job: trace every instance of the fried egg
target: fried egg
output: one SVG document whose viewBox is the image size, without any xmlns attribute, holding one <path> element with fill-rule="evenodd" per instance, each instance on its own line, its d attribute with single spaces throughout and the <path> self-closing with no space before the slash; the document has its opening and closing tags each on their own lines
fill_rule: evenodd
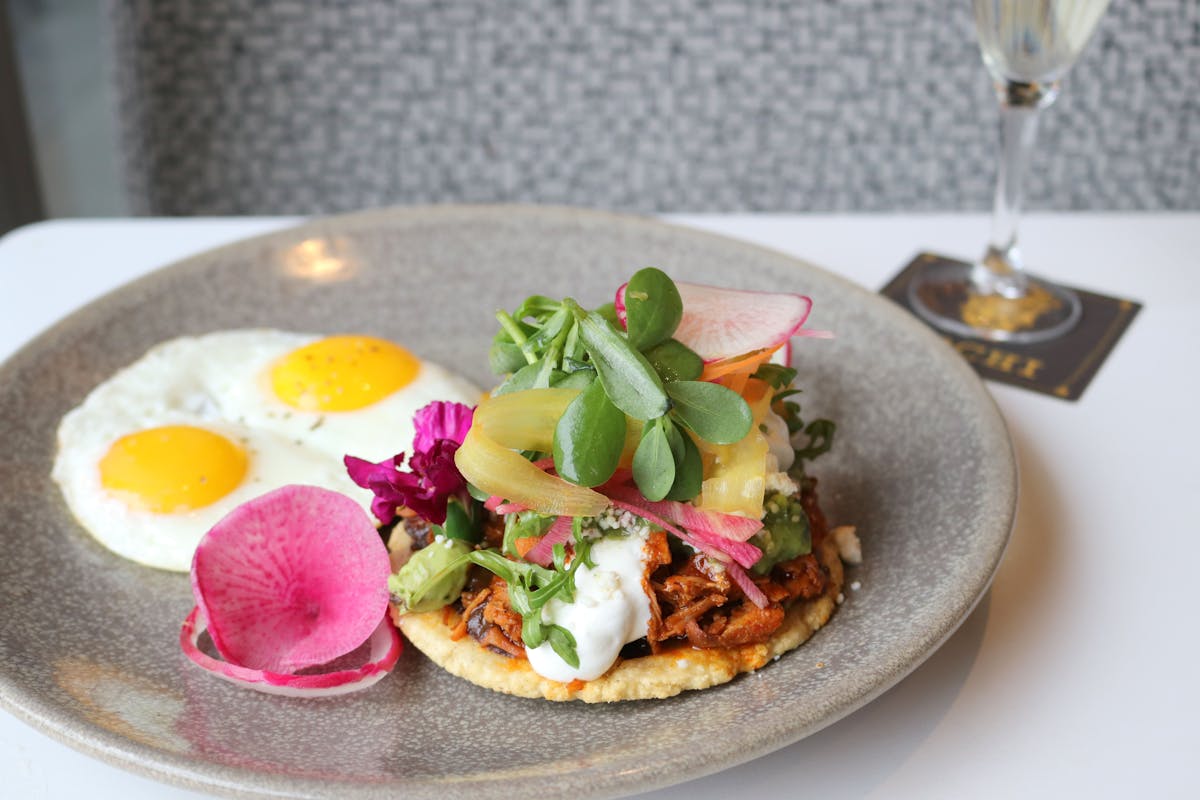
<svg viewBox="0 0 1200 800">
<path fill-rule="evenodd" d="M 186 572 L 198 541 L 211 526 L 236 506 L 271 489 L 294 483 L 315 485 L 347 494 L 369 510 L 371 493 L 352 484 L 341 461 L 346 453 L 378 462 L 412 446 L 414 412 L 434 399 L 476 404 L 480 390 L 442 367 L 422 360 L 394 343 L 368 336 L 323 337 L 272 330 L 238 330 L 177 339 L 161 344 L 98 386 L 60 423 L 53 475 L 77 521 L 107 548 L 140 564 Z"/>
</svg>

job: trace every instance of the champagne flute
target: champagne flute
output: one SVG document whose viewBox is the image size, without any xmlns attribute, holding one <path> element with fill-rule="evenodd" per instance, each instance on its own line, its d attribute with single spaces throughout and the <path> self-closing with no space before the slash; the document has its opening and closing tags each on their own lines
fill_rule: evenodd
<svg viewBox="0 0 1200 800">
<path fill-rule="evenodd" d="M 908 286 L 910 304 L 917 314 L 934 326 L 960 336 L 1024 344 L 1049 340 L 1066 334 L 1077 322 L 1081 313 L 1080 301 L 1073 291 L 1026 274 L 1016 238 L 1023 197 L 1023 177 L 1032 154 L 1039 115 L 1058 95 L 1060 82 L 1085 47 L 1107 7 L 1110 0 L 973 0 L 975 24 L 984 62 L 994 80 L 1001 109 L 1000 129 L 1002 149 L 998 170 L 991 234 L 984 256 L 976 263 L 935 262 L 924 265 Z"/>
</svg>

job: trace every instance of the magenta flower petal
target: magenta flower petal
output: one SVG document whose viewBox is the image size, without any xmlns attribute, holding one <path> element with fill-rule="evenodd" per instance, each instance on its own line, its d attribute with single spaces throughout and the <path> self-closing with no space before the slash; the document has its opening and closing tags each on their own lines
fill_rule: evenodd
<svg viewBox="0 0 1200 800">
<path fill-rule="evenodd" d="M 405 453 L 400 453 L 392 458 L 376 463 L 348 455 L 343 458 L 349 477 L 358 485 L 363 488 L 370 488 L 373 482 L 388 481 L 396 474 L 403 463 L 405 457 Z"/>
<path fill-rule="evenodd" d="M 403 462 L 405 454 L 401 453 L 390 459 L 375 463 L 348 455 L 344 457 L 344 463 L 350 477 L 356 484 L 373 492 L 374 496 L 371 506 L 372 512 L 381 523 L 388 524 L 395 520 L 397 507 L 406 505 L 410 496 L 422 494 L 419 478 L 411 474 L 399 471 L 399 467 Z"/>
<path fill-rule="evenodd" d="M 433 524 L 444 524 L 448 499 L 465 490 L 466 483 L 452 460 L 459 444 L 446 439 L 438 439 L 429 452 L 418 452 L 409 461 L 410 472 L 399 471 L 399 466 L 403 463 L 404 453 L 377 464 L 351 456 L 345 456 L 344 461 L 349 475 L 356 484 L 373 491 L 372 511 L 382 524 L 389 524 L 395 519 L 397 507 L 405 506 Z"/>
<path fill-rule="evenodd" d="M 414 416 L 414 454 L 409 460 L 409 471 L 401 471 L 405 456 L 404 452 L 378 463 L 346 455 L 343 460 L 349 475 L 356 484 L 373 492 L 372 511 L 384 525 L 395 520 L 397 507 L 407 507 L 431 523 L 440 525 L 445 521 L 447 503 L 450 497 L 465 493 L 466 482 L 454 463 L 454 455 L 470 427 L 474 409 L 459 403 L 435 401 L 418 410 Z"/>
<path fill-rule="evenodd" d="M 471 425 L 473 417 L 473 409 L 461 403 L 441 401 L 433 401 L 416 412 L 413 419 L 415 431 L 413 446 L 414 452 L 419 453 L 431 450 L 437 440 L 446 439 L 458 444 L 462 443 Z"/>
<path fill-rule="evenodd" d="M 465 487 L 465 482 L 454 461 L 454 456 L 459 446 L 456 442 L 446 439 L 438 439 L 429 450 L 415 454 L 409 463 L 413 473 L 422 476 L 423 483 L 443 494 L 452 494 Z"/>
</svg>

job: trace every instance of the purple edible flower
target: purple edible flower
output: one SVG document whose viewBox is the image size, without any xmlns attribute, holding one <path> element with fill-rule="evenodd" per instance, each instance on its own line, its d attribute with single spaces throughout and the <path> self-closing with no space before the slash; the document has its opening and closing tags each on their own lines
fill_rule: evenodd
<svg viewBox="0 0 1200 800">
<path fill-rule="evenodd" d="M 458 444 L 462 443 L 472 423 L 473 409 L 461 403 L 440 401 L 433 401 L 416 412 L 413 419 L 415 430 L 413 445 L 414 452 L 419 453 L 432 450 L 437 440 L 449 440 Z"/>
<path fill-rule="evenodd" d="M 382 524 L 390 524 L 396 517 L 396 509 L 401 506 L 407 507 L 431 523 L 439 525 L 445 523 L 447 502 L 452 497 L 466 498 L 466 482 L 454 463 L 454 455 L 470 427 L 473 411 L 466 405 L 436 401 L 417 411 L 414 417 L 416 432 L 407 471 L 402 470 L 405 458 L 404 452 L 378 463 L 347 455 L 343 458 L 349 476 L 356 484 L 373 492 L 372 511 Z"/>
</svg>

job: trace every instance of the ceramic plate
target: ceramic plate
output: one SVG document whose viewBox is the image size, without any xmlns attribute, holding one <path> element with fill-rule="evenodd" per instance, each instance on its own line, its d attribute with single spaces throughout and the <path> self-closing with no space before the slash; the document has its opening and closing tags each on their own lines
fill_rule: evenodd
<svg viewBox="0 0 1200 800">
<path fill-rule="evenodd" d="M 935 336 L 888 301 L 796 259 L 735 241 L 638 218 L 566 209 L 515 207 L 439 207 L 372 212 L 325 219 L 202 254 L 125 286 L 67 318 L 0 367 L 0 431 L 6 444 L 0 466 L 0 700 L 6 708 L 71 746 L 146 775 L 223 794 L 352 797 L 417 797 L 584 796 L 638 791 L 694 778 L 756 757 L 805 737 L 869 702 L 914 669 L 956 629 L 985 591 L 1007 544 L 1015 506 L 1015 465 L 1004 422 L 976 375 Z M 806 412 L 837 420 L 836 447 L 815 465 L 830 521 L 858 525 L 867 560 L 847 577 L 862 582 L 829 624 L 801 649 L 732 684 L 667 700 L 599 706 L 554 704 L 493 694 L 444 673 L 408 647 L 392 675 L 360 695 L 317 701 L 262 696 L 209 677 L 180 655 L 178 626 L 193 604 L 187 578 L 129 564 L 96 545 L 74 522 L 49 477 L 59 418 L 102 380 L 162 339 L 220 329 L 259 326 L 318 332 L 364 331 L 387 336 L 488 386 L 487 347 L 495 328 L 493 313 L 535 292 L 599 305 L 638 267 L 659 266 L 678 279 L 753 289 L 799 291 L 816 299 L 809 327 L 836 331 L 836 340 L 799 340 L 795 352 Z"/>
</svg>

